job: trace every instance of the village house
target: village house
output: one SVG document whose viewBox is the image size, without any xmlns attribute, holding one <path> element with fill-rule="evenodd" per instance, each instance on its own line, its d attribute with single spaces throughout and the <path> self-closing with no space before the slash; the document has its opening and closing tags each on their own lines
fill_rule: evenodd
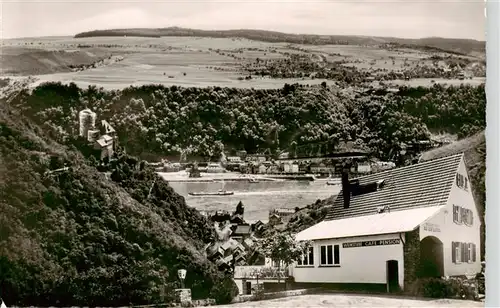
<svg viewBox="0 0 500 308">
<path fill-rule="evenodd" d="M 248 238 L 251 234 L 251 226 L 247 224 L 240 224 L 242 225 L 237 225 L 236 228 L 231 235 L 231 238 L 236 240 L 241 243 L 244 239 Z"/>
<path fill-rule="evenodd" d="M 277 209 L 270 210 L 269 213 L 269 217 L 270 219 L 272 215 L 276 215 L 280 218 L 283 219 L 288 217 L 292 215 L 296 212 L 295 209 L 285 208 L 275 208 Z"/>
<path fill-rule="evenodd" d="M 104 135 L 95 141 L 94 145 L 94 149 L 100 151 L 100 156 L 98 157 L 102 160 L 107 157 L 107 158 L 111 158 L 113 156 L 114 152 L 114 140 L 111 136 L 107 135 Z"/>
<path fill-rule="evenodd" d="M 232 163 L 238 163 L 238 164 L 243 162 L 241 158 L 242 157 L 236 156 L 228 156 L 227 158 L 227 162 Z"/>
<path fill-rule="evenodd" d="M 311 240 L 312 246 L 301 261 L 296 263 L 293 268 L 293 276 L 297 285 L 304 287 L 319 284 L 329 284 L 340 287 L 347 286 L 359 286 L 392 292 L 401 290 L 410 285 L 417 277 L 472 276 L 481 271 L 480 252 L 480 217 L 472 194 L 472 190 L 463 154 L 459 154 L 386 171 L 349 180 L 347 172 L 342 174 L 342 190 L 334 202 L 325 220 L 297 234 L 296 240 Z"/>
<path fill-rule="evenodd" d="M 315 163 L 311 163 L 310 166 L 310 172 L 314 174 L 331 174 L 335 172 L 335 167 L 333 166 L 329 166 L 323 163 L 318 163 L 320 164 Z"/>
<path fill-rule="evenodd" d="M 299 173 L 299 165 L 294 163 L 285 163 L 283 164 L 284 172 L 287 173 Z"/>
<path fill-rule="evenodd" d="M 260 163 L 266 161 L 266 155 L 262 154 L 248 154 L 247 156 L 246 154 L 245 161 L 248 162 L 255 162 Z"/>
</svg>

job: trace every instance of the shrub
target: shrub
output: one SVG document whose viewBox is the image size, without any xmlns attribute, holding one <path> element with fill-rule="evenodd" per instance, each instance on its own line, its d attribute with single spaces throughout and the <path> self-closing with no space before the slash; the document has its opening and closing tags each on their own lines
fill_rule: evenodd
<svg viewBox="0 0 500 308">
<path fill-rule="evenodd" d="M 239 294 L 239 290 L 234 281 L 228 276 L 223 278 L 223 279 L 216 283 L 214 285 L 211 292 L 210 297 L 214 298 L 218 305 L 223 304 L 228 304 L 232 302 L 233 298 Z"/>
<path fill-rule="evenodd" d="M 458 294 L 459 290 L 458 286 L 452 281 L 439 278 L 427 278 L 421 280 L 422 288 L 422 295 L 426 297 L 437 298 L 451 298 L 456 297 L 456 294 Z"/>
<path fill-rule="evenodd" d="M 413 295 L 435 298 L 455 298 L 477 300 L 478 298 L 478 294 L 477 281 L 464 278 L 458 278 L 454 277 L 452 278 L 425 278 L 419 279 L 413 287 Z"/>
</svg>

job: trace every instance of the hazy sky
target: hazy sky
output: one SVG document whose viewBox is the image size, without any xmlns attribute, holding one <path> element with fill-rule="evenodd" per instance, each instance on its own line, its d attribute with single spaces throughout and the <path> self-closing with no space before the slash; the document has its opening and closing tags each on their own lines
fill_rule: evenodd
<svg viewBox="0 0 500 308">
<path fill-rule="evenodd" d="M 253 28 L 295 33 L 330 34 L 341 34 L 406 37 L 413 38 L 435 36 L 485 40 L 485 19 L 484 14 L 485 2 L 477 0 L 303 0 L 232 0 L 155 0 L 108 0 L 104 1 L 66 0 L 0 0 L 0 24 L 3 38 L 62 35 L 73 35 L 79 32 L 98 29 L 142 27 L 164 27 L 175 26 L 205 29 L 230 29 Z"/>
</svg>

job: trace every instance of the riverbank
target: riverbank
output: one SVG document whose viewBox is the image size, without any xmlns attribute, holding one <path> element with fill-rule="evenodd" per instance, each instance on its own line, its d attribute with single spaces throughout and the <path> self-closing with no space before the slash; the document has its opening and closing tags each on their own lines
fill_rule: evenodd
<svg viewBox="0 0 500 308">
<path fill-rule="evenodd" d="M 317 179 L 312 175 L 274 174 L 244 174 L 232 172 L 218 173 L 201 173 L 201 177 L 195 178 L 190 178 L 188 172 L 184 171 L 177 172 L 157 172 L 163 179 L 169 182 L 173 182 L 186 183 L 190 182 L 195 183 L 209 183 L 225 181 L 228 182 L 262 182 L 285 181 L 314 181 Z"/>
<path fill-rule="evenodd" d="M 275 181 L 275 179 L 266 178 L 262 176 L 258 175 L 249 175 L 238 173 L 233 172 L 217 173 L 207 173 L 201 172 L 201 177 L 195 178 L 190 178 L 188 172 L 184 171 L 177 172 L 157 172 L 163 179 L 169 182 L 173 182 L 186 183 L 190 182 L 195 183 L 211 183 L 223 181 L 234 182 L 248 182 L 253 179 L 259 181 Z"/>
</svg>

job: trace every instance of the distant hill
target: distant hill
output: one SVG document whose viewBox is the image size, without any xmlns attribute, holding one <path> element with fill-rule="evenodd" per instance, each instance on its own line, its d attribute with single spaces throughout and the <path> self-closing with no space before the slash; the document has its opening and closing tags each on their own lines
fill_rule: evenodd
<svg viewBox="0 0 500 308">
<path fill-rule="evenodd" d="M 409 45 L 416 47 L 427 47 L 434 48 L 438 50 L 447 51 L 464 54 L 469 54 L 473 52 L 485 53 L 485 42 L 469 39 L 456 39 L 435 37 L 416 39 L 410 39 L 387 37 L 355 36 L 337 35 L 293 34 L 273 31 L 249 29 L 223 30 L 206 30 L 172 27 L 166 28 L 139 28 L 98 30 L 75 34 L 75 38 L 92 37 L 115 36 L 157 37 L 168 36 L 188 36 L 222 38 L 243 38 L 254 40 L 269 42 L 282 42 L 298 44 L 325 45 L 331 44 L 352 45 L 375 45 L 386 44 Z"/>
</svg>

